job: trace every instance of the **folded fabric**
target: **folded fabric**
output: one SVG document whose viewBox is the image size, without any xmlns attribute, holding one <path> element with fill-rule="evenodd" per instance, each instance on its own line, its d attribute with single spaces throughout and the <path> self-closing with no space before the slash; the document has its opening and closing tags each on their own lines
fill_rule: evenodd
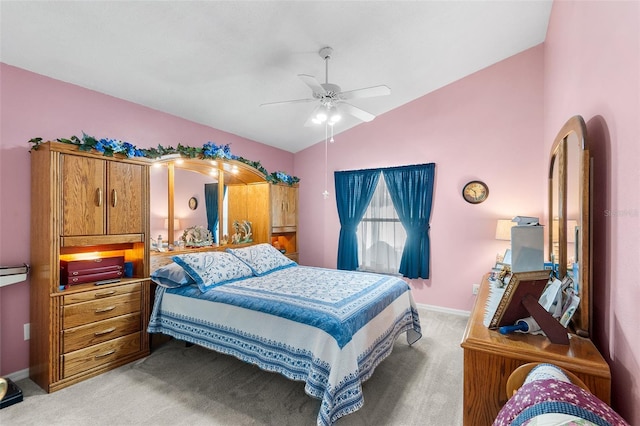
<svg viewBox="0 0 640 426">
<path fill-rule="evenodd" d="M 558 367 L 548 364 L 542 364 L 531 370 L 520 389 L 503 406 L 493 424 L 495 426 L 520 426 L 544 424 L 542 420 L 549 419 L 549 414 L 562 414 L 570 423 L 559 423 L 564 424 L 587 425 L 592 424 L 604 426 L 628 426 L 627 422 L 610 407 L 591 393 L 584 389 L 572 383 L 564 373 Z M 580 422 L 570 417 L 585 421 Z"/>
</svg>

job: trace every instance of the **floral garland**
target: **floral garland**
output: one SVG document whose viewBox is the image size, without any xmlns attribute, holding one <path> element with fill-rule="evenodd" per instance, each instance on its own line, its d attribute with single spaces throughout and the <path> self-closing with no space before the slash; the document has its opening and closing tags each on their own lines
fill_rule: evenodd
<svg viewBox="0 0 640 426">
<path fill-rule="evenodd" d="M 259 162 L 251 161 L 239 156 L 233 155 L 230 150 L 229 144 L 219 145 L 209 141 L 204 144 L 201 148 L 188 146 L 180 144 L 176 148 L 159 145 L 155 148 L 144 149 L 138 148 L 131 143 L 107 138 L 98 139 L 83 132 L 81 138 L 74 135 L 67 139 L 58 137 L 58 142 L 79 146 L 79 151 L 89 151 L 94 150 L 100 152 L 105 156 L 112 157 L 116 154 L 120 154 L 129 158 L 136 157 L 141 157 L 153 159 L 172 154 L 179 154 L 183 157 L 211 160 L 226 159 L 239 161 L 252 167 L 264 174 L 267 181 L 273 183 L 284 183 L 291 185 L 299 182 L 299 178 L 280 171 L 269 173 Z M 42 138 L 34 138 L 28 141 L 32 144 L 32 150 L 37 150 L 43 142 Z"/>
</svg>

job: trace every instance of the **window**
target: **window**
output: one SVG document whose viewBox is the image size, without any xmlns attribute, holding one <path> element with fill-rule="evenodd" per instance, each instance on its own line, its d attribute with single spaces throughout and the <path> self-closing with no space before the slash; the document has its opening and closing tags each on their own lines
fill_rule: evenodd
<svg viewBox="0 0 640 426">
<path fill-rule="evenodd" d="M 406 232 L 400 221 L 395 209 L 384 178 L 381 175 L 369 205 L 357 230 L 359 270 L 390 274 L 399 274 L 400 263 L 406 239 Z"/>
<path fill-rule="evenodd" d="M 430 257 L 429 222 L 431 211 L 435 163 L 402 166 L 380 169 L 369 169 L 334 172 L 336 192 L 336 204 L 341 227 L 338 244 L 337 269 L 348 270 L 364 269 L 385 270 L 395 273 L 397 268 L 391 266 L 393 259 L 397 259 L 396 253 L 402 250 L 398 273 L 407 278 L 429 278 Z M 359 247 L 358 232 L 362 219 L 369 209 L 373 195 L 378 189 L 382 174 L 384 182 L 379 189 L 384 192 L 373 205 L 366 221 L 370 227 L 361 230 L 362 249 Z M 407 234 L 402 243 L 400 233 L 403 227 Z M 368 260 L 364 261 L 358 260 L 360 255 Z M 391 212 L 392 205 L 396 214 Z M 382 249 L 376 251 L 372 247 Z"/>
</svg>

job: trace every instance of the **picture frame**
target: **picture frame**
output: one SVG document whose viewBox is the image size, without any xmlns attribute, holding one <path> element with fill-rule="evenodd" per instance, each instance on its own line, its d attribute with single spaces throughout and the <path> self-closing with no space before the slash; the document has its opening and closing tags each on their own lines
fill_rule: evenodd
<svg viewBox="0 0 640 426">
<path fill-rule="evenodd" d="M 191 197 L 188 201 L 188 205 L 191 210 L 196 210 L 198 206 L 198 201 L 196 197 Z"/>
<path fill-rule="evenodd" d="M 528 311 L 526 306 L 520 302 L 525 295 L 530 295 L 537 302 L 545 289 L 550 278 L 550 270 L 542 270 L 540 271 L 530 271 L 511 274 L 510 280 L 492 317 L 489 327 L 491 329 L 496 329 L 501 326 L 514 324 L 518 320 L 532 315 Z"/>
</svg>

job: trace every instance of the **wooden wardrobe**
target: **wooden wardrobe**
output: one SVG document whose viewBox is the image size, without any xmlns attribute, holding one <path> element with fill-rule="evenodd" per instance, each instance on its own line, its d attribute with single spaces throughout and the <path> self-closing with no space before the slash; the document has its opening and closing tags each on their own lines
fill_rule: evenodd
<svg viewBox="0 0 640 426">
<path fill-rule="evenodd" d="M 149 340 L 146 330 L 150 312 L 149 249 L 149 160 L 143 158 L 107 157 L 100 153 L 80 151 L 75 145 L 47 141 L 31 151 L 31 199 L 30 378 L 49 393 L 143 357 L 149 354 Z M 69 261 L 110 257 L 123 256 L 125 262 L 133 263 L 133 276 L 111 284 L 97 285 L 93 282 L 65 287 L 60 283 L 60 260 Z"/>
</svg>

